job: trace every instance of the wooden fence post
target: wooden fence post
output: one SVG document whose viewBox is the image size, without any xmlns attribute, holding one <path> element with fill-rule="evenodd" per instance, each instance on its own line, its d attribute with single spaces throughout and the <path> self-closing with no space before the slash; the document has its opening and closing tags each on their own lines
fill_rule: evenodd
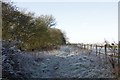
<svg viewBox="0 0 120 80">
<path fill-rule="evenodd" d="M 91 43 L 90 48 L 92 51 L 92 45 Z"/>
<path fill-rule="evenodd" d="M 97 44 L 96 46 L 96 56 L 97 54 Z"/>
<path fill-rule="evenodd" d="M 106 43 L 104 47 L 105 49 L 105 57 L 107 63 L 107 45 Z"/>
<path fill-rule="evenodd" d="M 107 45 L 106 43 L 104 47 L 105 49 L 105 55 L 107 55 Z"/>
</svg>

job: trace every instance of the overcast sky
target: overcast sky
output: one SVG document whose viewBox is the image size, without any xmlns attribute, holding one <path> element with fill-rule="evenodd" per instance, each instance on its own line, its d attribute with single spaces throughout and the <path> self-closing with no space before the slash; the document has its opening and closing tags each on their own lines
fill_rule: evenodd
<svg viewBox="0 0 120 80">
<path fill-rule="evenodd" d="M 81 2 L 77 2 L 78 0 L 73 1 L 75 2 L 68 2 L 68 0 L 63 0 L 67 2 L 55 2 L 52 0 L 50 0 L 54 2 L 48 2 L 45 0 L 46 2 L 42 2 L 44 0 L 39 1 L 35 0 L 36 1 L 30 0 L 29 1 L 29 3 L 27 0 L 23 1 L 16 0 L 12 0 L 16 5 L 22 9 L 26 9 L 26 10 L 31 12 L 35 12 L 35 15 L 38 16 L 44 14 L 44 15 L 48 14 L 48 15 L 52 14 L 56 19 L 57 24 L 55 27 L 60 29 L 65 32 L 66 32 L 67 37 L 68 37 L 70 42 L 79 43 L 83 42 L 85 43 L 89 43 L 104 42 L 104 38 L 105 39 L 111 42 L 114 41 L 118 41 L 118 4 L 117 0 L 106 0 L 99 2 L 100 1 L 93 2 L 96 0 L 91 0 L 91 2 L 87 2 L 87 0 L 81 0 Z M 111 2 L 108 2 L 109 1 Z"/>
</svg>

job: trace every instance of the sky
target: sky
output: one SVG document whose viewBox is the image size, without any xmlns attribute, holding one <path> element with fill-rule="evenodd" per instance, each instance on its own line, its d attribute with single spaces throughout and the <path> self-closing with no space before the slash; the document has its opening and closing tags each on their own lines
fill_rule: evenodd
<svg viewBox="0 0 120 80">
<path fill-rule="evenodd" d="M 55 27 L 60 29 L 64 32 L 65 32 L 67 37 L 69 41 L 69 42 L 74 43 L 100 43 L 105 41 L 103 40 L 108 40 L 109 42 L 113 42 L 113 41 L 117 42 L 118 40 L 118 4 L 117 0 L 104 0 L 104 2 L 101 0 L 101 2 L 100 2 L 97 0 L 89 0 L 89 2 L 86 1 L 88 0 L 81 0 L 81 2 L 78 2 L 78 0 L 71 1 L 66 0 L 59 2 L 53 2 L 56 0 L 51 0 L 51 2 L 47 2 L 47 0 L 42 1 L 32 0 L 26 1 L 28 0 L 23 1 L 19 0 L 12 0 L 16 6 L 22 9 L 26 10 L 30 12 L 34 12 L 36 16 L 42 15 L 50 15 L 52 14 L 56 20 L 57 23 Z"/>
</svg>

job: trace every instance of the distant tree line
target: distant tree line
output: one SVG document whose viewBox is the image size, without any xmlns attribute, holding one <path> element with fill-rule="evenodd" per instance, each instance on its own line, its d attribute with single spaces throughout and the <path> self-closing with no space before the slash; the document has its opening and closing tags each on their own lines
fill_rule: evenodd
<svg viewBox="0 0 120 80">
<path fill-rule="evenodd" d="M 32 50 L 39 49 L 45 47 L 43 48 L 50 46 L 57 45 L 66 44 L 66 40 L 65 35 L 60 29 L 54 28 L 52 27 L 56 25 L 56 23 L 55 18 L 51 15 L 42 15 L 38 17 L 35 17 L 33 13 L 29 12 L 26 13 L 22 11 L 18 10 L 18 8 L 14 5 L 11 3 L 6 2 L 2 2 L 2 39 L 4 40 L 17 42 L 17 46 L 24 50 Z"/>
</svg>

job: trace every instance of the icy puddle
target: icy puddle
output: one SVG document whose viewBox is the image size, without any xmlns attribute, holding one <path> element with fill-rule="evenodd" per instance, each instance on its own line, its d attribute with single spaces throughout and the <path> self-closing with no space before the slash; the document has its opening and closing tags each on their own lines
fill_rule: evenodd
<svg viewBox="0 0 120 80">
<path fill-rule="evenodd" d="M 90 55 L 86 52 L 88 51 L 81 50 L 77 48 L 68 46 L 63 46 L 58 50 L 51 51 L 48 53 L 49 52 L 44 52 L 44 54 L 47 54 L 43 56 L 45 57 L 38 57 L 35 62 L 36 62 L 37 65 L 34 66 L 34 68 L 31 68 L 33 76 L 31 77 L 37 78 L 41 78 L 39 77 L 44 78 L 73 78 L 71 77 L 80 78 L 113 78 L 111 66 L 110 64 L 106 62 L 104 55 L 98 56 L 96 56 L 95 52 L 92 52 Z"/>
</svg>

